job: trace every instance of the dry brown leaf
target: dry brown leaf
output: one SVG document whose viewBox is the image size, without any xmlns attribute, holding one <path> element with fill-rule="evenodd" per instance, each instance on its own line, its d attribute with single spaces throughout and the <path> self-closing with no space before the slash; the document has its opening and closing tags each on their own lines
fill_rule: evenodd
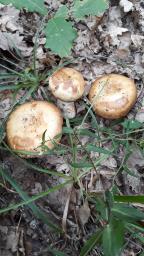
<svg viewBox="0 0 144 256">
<path fill-rule="evenodd" d="M 0 23 L 1 31 L 3 31 L 3 32 L 8 30 L 9 31 L 14 32 L 18 30 L 21 32 L 23 32 L 23 28 L 19 26 L 18 22 L 19 16 L 20 11 L 12 6 L 10 5 L 6 5 L 8 6 L 0 6 Z"/>
<path fill-rule="evenodd" d="M 132 11 L 134 7 L 133 3 L 128 0 L 121 0 L 120 2 L 120 6 L 123 7 L 125 13 L 126 12 L 127 14 L 127 12 Z"/>
<path fill-rule="evenodd" d="M 18 243 L 19 234 L 16 232 L 16 230 L 11 229 L 8 233 L 7 237 L 6 248 L 6 249 L 10 249 L 12 252 L 16 252 L 17 251 Z"/>
<path fill-rule="evenodd" d="M 42 192 L 42 186 L 39 182 L 35 182 L 34 187 L 31 192 L 32 195 L 34 195 L 38 194 Z"/>
<path fill-rule="evenodd" d="M 87 200 L 85 200 L 84 204 L 81 206 L 78 212 L 79 217 L 80 221 L 83 226 L 87 223 L 90 216 L 90 210 L 89 205 Z"/>
<path fill-rule="evenodd" d="M 0 248 L 0 256 L 13 256 L 13 254 L 8 250 L 1 250 Z"/>
<path fill-rule="evenodd" d="M 137 167 L 143 167 L 144 165 L 144 157 L 141 152 L 138 146 L 134 145 L 132 147 L 132 152 L 128 159 L 126 163 L 128 168 L 131 169 L 137 169 Z"/>
<path fill-rule="evenodd" d="M 23 42 L 24 37 L 22 36 L 20 36 L 19 32 L 14 33 L 14 34 L 6 32 L 0 32 L 0 39 L 1 37 L 0 43 L 0 47 L 1 49 L 7 51 L 5 50 L 9 51 L 11 49 L 15 49 L 15 48 L 19 50 L 20 52 L 21 50 L 21 54 L 26 57 L 31 55 L 31 53 L 33 49 L 33 47 L 28 47 L 24 41 Z"/>
<path fill-rule="evenodd" d="M 114 46 L 119 46 L 120 44 L 120 38 L 119 40 L 118 36 L 121 36 L 123 33 L 128 31 L 128 30 L 127 28 L 119 27 L 112 25 L 109 27 L 109 34 L 111 38 L 111 44 Z"/>
<path fill-rule="evenodd" d="M 143 123 L 144 123 L 144 107 L 140 108 L 142 109 L 139 109 L 136 115 L 135 119 L 140 122 Z"/>
<path fill-rule="evenodd" d="M 142 47 L 142 43 L 144 42 L 144 36 L 136 34 L 131 34 L 131 39 L 133 43 L 136 47 Z"/>
<path fill-rule="evenodd" d="M 140 191 L 140 180 L 141 176 L 139 172 L 138 173 L 138 169 L 144 167 L 144 158 L 138 146 L 134 145 L 132 147 L 132 152 L 127 161 L 126 164 L 128 168 L 135 176 L 128 174 L 127 173 L 127 178 L 129 185 L 134 192 L 139 193 Z"/>
</svg>

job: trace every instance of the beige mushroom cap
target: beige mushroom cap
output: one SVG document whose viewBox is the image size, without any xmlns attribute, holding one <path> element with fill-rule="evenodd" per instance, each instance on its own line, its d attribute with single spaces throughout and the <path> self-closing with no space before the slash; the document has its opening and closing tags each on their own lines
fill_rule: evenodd
<svg viewBox="0 0 144 256">
<path fill-rule="evenodd" d="M 82 97 L 85 87 L 85 82 L 83 77 L 81 73 L 76 70 L 72 68 L 69 68 L 65 67 L 67 68 L 62 68 L 53 73 L 49 80 L 49 87 L 53 95 L 57 98 L 63 101 L 74 101 Z"/>
<path fill-rule="evenodd" d="M 34 152 L 42 153 L 42 149 L 40 146 L 42 142 L 42 137 L 45 132 L 45 145 L 51 150 L 54 146 L 54 142 L 60 142 L 60 137 L 56 138 L 54 137 L 62 132 L 62 128 L 63 120 L 60 110 L 53 104 L 45 101 L 31 101 L 33 102 L 28 102 L 21 105 L 16 108 L 10 115 L 7 122 L 6 127 L 6 131 L 7 141 L 10 147 L 14 150 L 18 150 Z M 28 157 L 33 157 L 33 155 L 29 155 Z"/>
<path fill-rule="evenodd" d="M 135 103 L 137 98 L 137 93 L 136 86 L 133 80 L 122 75 L 112 74 L 108 75 L 105 75 L 94 81 L 90 90 L 89 95 L 89 99 L 91 103 L 96 114 L 97 114 L 102 117 L 109 119 L 115 119 L 123 117 L 127 114 Z"/>
</svg>

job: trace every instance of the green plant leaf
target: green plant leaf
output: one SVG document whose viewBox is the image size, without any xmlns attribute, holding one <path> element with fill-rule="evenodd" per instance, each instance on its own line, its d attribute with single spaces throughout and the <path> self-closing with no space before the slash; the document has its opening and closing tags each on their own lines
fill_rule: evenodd
<svg viewBox="0 0 144 256">
<path fill-rule="evenodd" d="M 132 120 L 134 119 L 130 120 L 125 120 L 122 124 L 122 126 L 126 129 L 132 130 L 140 128 L 140 127 L 144 125 L 140 122 L 136 120 Z"/>
<path fill-rule="evenodd" d="M 116 256 L 120 255 L 120 251 L 123 245 L 124 239 L 124 223 L 118 220 L 113 219 L 106 227 L 103 232 L 103 245 L 104 255 L 107 256 Z"/>
<path fill-rule="evenodd" d="M 1 73 L 0 76 L 0 81 L 1 79 L 10 78 L 14 77 L 14 79 L 16 75 L 17 77 L 17 74 L 9 73 Z"/>
<path fill-rule="evenodd" d="M 42 0 L 41 2 L 38 0 L 0 0 L 0 3 L 5 4 L 3 5 L 12 4 L 17 8 L 19 9 L 24 8 L 26 8 L 28 11 L 33 12 L 37 12 L 42 15 L 46 15 L 47 14 L 47 10 L 45 6 L 44 5 L 44 1 Z"/>
<path fill-rule="evenodd" d="M 61 57 L 66 57 L 70 55 L 73 42 L 75 39 L 77 34 L 75 29 L 72 27 L 72 23 L 71 22 L 67 22 L 63 17 L 56 17 L 58 18 L 53 18 L 49 20 L 45 28 L 46 39 L 46 43 L 45 47 L 50 49 Z"/>
<path fill-rule="evenodd" d="M 96 209 L 96 211 L 100 213 L 100 216 L 103 220 L 108 221 L 108 211 L 107 206 L 103 199 L 97 196 L 97 197 L 94 198 Z"/>
<path fill-rule="evenodd" d="M 114 216 L 124 220 L 124 219 L 128 221 L 128 222 L 132 222 L 137 220 L 137 221 L 140 220 L 144 220 L 144 213 L 141 211 L 135 208 L 122 203 L 114 203 L 113 208 L 111 210 Z"/>
<path fill-rule="evenodd" d="M 71 163 L 70 165 L 75 168 L 88 168 L 93 167 L 93 164 L 89 162 L 78 162 L 80 163 L 74 162 L 76 163 Z"/>
<path fill-rule="evenodd" d="M 135 203 L 140 203 L 144 204 L 144 195 L 139 195 L 141 196 L 137 195 L 132 196 L 128 195 L 124 195 L 120 196 L 121 195 L 115 195 L 114 198 L 115 201 L 119 202 L 123 202 L 132 203 L 130 202 Z"/>
<path fill-rule="evenodd" d="M 77 132 L 78 135 L 83 135 L 95 138 L 98 138 L 98 135 L 96 133 L 89 131 L 91 130 L 85 129 L 78 129 Z"/>
<path fill-rule="evenodd" d="M 137 235 L 137 233 L 133 233 L 133 235 L 133 237 L 139 239 L 139 240 L 143 245 L 144 243 L 144 237 L 138 233 Z M 133 232 L 133 229 L 132 231 Z"/>
<path fill-rule="evenodd" d="M 144 233 L 144 229 L 138 222 L 136 223 L 126 223 L 126 225 L 125 225 L 128 230 L 130 229 L 128 228 L 133 228 L 134 230 L 138 230 L 143 233 Z"/>
<path fill-rule="evenodd" d="M 4 85 L 2 86 L 0 86 L 0 93 L 1 91 L 10 90 L 15 90 L 20 89 L 20 86 L 18 85 L 5 85 L 7 86 Z"/>
<path fill-rule="evenodd" d="M 89 131 L 91 130 L 85 129 L 79 129 L 75 130 L 71 128 L 65 127 L 63 127 L 63 134 L 75 134 L 79 136 L 81 135 L 82 137 L 83 135 L 94 138 L 98 138 L 98 135 L 96 133 Z"/>
<path fill-rule="evenodd" d="M 68 256 L 68 255 L 60 251 L 59 251 L 56 249 L 49 247 L 48 247 L 47 251 L 51 252 L 53 256 Z M 41 256 L 43 255 L 41 254 L 40 254 Z"/>
<path fill-rule="evenodd" d="M 86 150 L 90 151 L 89 152 L 93 151 L 94 152 L 102 153 L 107 155 L 111 155 L 112 153 L 112 152 L 106 149 L 92 145 L 93 144 L 89 144 L 86 146 Z"/>
<path fill-rule="evenodd" d="M 65 6 L 67 5 L 64 5 L 60 6 L 60 7 L 54 16 L 54 18 L 62 17 L 66 19 L 68 15 L 68 11 L 69 11 L 67 7 Z"/>
<path fill-rule="evenodd" d="M 90 237 L 91 238 L 87 240 L 85 244 L 82 248 L 80 254 L 80 256 L 84 256 L 88 255 L 88 254 L 95 246 L 100 240 L 101 239 L 102 231 L 100 230 L 98 231 Z"/>
<path fill-rule="evenodd" d="M 74 18 L 82 19 L 87 15 L 95 15 L 97 16 L 104 12 L 108 7 L 108 0 L 75 0 L 74 6 L 72 7 L 72 11 Z"/>
<path fill-rule="evenodd" d="M 74 132 L 72 128 L 68 127 L 63 127 L 62 133 L 65 134 L 74 134 Z"/>
</svg>

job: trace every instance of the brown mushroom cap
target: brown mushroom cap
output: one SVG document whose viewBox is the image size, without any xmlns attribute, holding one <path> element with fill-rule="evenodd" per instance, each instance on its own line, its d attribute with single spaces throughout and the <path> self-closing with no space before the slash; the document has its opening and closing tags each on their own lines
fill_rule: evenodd
<svg viewBox="0 0 144 256">
<path fill-rule="evenodd" d="M 74 101 L 82 97 L 83 93 L 84 93 L 85 83 L 84 79 L 81 73 L 76 70 L 72 68 L 69 68 L 65 67 L 67 68 L 62 68 L 55 72 L 53 74 L 50 78 L 49 81 L 49 87 L 53 95 L 57 98 L 63 101 Z"/>
<path fill-rule="evenodd" d="M 10 115 L 8 119 L 6 127 L 6 131 L 7 141 L 10 147 L 14 150 L 18 150 L 42 153 L 42 149 L 40 146 L 42 142 L 42 137 L 45 132 L 45 145 L 51 150 L 54 146 L 54 142 L 59 142 L 60 137 L 56 138 L 54 137 L 62 132 L 62 128 L 63 120 L 60 110 L 53 104 L 45 101 L 34 101 L 32 102 L 28 102 L 21 105 L 16 108 Z M 26 157 L 33 156 L 31 155 Z"/>
<path fill-rule="evenodd" d="M 126 115 L 130 110 L 135 103 L 137 98 L 137 93 L 136 86 L 133 80 L 122 75 L 112 74 L 108 75 L 105 75 L 94 81 L 90 90 L 89 95 L 89 99 L 91 103 L 96 114 L 97 114 L 102 117 L 109 119 L 115 119 L 120 118 Z"/>
</svg>

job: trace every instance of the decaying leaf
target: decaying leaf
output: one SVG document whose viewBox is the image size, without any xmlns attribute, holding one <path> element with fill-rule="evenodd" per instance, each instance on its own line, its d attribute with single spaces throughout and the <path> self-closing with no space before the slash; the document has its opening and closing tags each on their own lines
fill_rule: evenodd
<svg viewBox="0 0 144 256">
<path fill-rule="evenodd" d="M 0 248 L 0 255 L 3 256 L 13 256 L 13 254 L 8 250 L 1 250 Z"/>
<path fill-rule="evenodd" d="M 121 0 L 120 3 L 120 7 L 121 5 L 124 9 L 124 12 L 128 12 L 132 10 L 133 10 L 134 5 L 133 4 L 131 1 L 127 0 Z"/>
<path fill-rule="evenodd" d="M 16 252 L 17 250 L 18 240 L 19 234 L 15 231 L 11 230 L 10 232 L 9 230 L 9 233 L 7 237 L 6 249 L 10 249 L 12 252 Z"/>
<path fill-rule="evenodd" d="M 85 200 L 84 204 L 80 207 L 79 212 L 78 211 L 80 221 L 83 226 L 87 223 L 90 216 L 90 210 L 89 205 L 87 200 Z"/>
<path fill-rule="evenodd" d="M 38 194 L 42 192 L 42 186 L 39 182 L 35 182 L 34 187 L 31 192 L 33 194 L 31 195 L 35 195 Z"/>
<path fill-rule="evenodd" d="M 20 11 L 13 7 L 13 6 L 7 5 L 9 6 L 1 6 L 0 9 L 0 21 L 1 33 L 2 31 L 5 32 L 7 30 L 13 32 L 17 31 L 18 30 L 22 32 L 23 30 L 23 28 L 19 26 L 18 22 L 19 16 Z"/>
<path fill-rule="evenodd" d="M 144 123 L 144 107 L 143 107 L 139 109 L 136 115 L 135 119 L 140 122 L 143 123 Z"/>
<path fill-rule="evenodd" d="M 142 45 L 144 41 L 144 36 L 136 34 L 131 34 L 131 39 L 133 43 L 136 47 L 142 47 Z"/>
<path fill-rule="evenodd" d="M 13 34 L 8 32 L 0 32 L 0 39 L 1 37 L 0 44 L 0 49 L 7 51 L 14 49 L 19 49 L 17 50 L 21 51 L 21 54 L 26 57 L 31 55 L 33 48 L 34 47 L 27 47 L 26 43 L 23 41 L 24 37 L 25 36 L 22 36 L 17 32 Z"/>
<path fill-rule="evenodd" d="M 144 165 L 144 157 L 140 150 L 138 146 L 134 145 L 132 147 L 132 152 L 130 156 L 127 161 L 127 167 L 131 169 L 131 170 L 134 169 L 141 167 L 143 167 Z"/>
<path fill-rule="evenodd" d="M 140 168 L 144 167 L 144 157 L 141 152 L 138 146 L 134 145 L 132 147 L 132 152 L 126 163 L 127 168 L 129 169 L 132 174 L 133 175 L 127 174 L 127 178 L 129 185 L 132 189 L 134 192 L 139 193 L 140 191 L 140 178 L 141 176 L 139 172 L 138 173 L 139 168 Z"/>
<path fill-rule="evenodd" d="M 120 42 L 120 38 L 119 40 L 118 36 L 121 36 L 123 33 L 128 31 L 128 30 L 127 28 L 119 27 L 112 25 L 109 27 L 109 32 L 111 39 L 111 43 L 113 46 L 117 46 L 115 45 L 119 46 Z"/>
</svg>

